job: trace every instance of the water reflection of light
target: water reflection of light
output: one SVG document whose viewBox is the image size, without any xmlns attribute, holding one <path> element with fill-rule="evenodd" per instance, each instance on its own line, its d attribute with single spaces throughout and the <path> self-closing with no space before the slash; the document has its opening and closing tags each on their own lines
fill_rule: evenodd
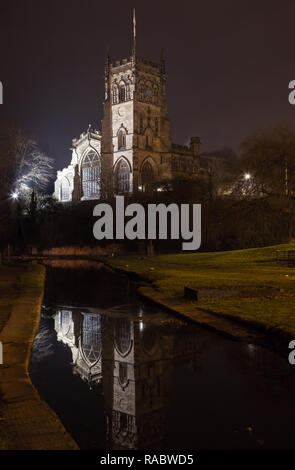
<svg viewBox="0 0 295 470">
<path fill-rule="evenodd" d="M 142 307 L 140 307 L 138 312 L 138 316 L 141 317 L 143 316 L 143 311 Z"/>
<path fill-rule="evenodd" d="M 255 353 L 255 345 L 251 344 L 249 344 L 247 345 L 248 349 L 250 355 L 254 355 Z"/>
<path fill-rule="evenodd" d="M 139 323 L 139 327 L 140 331 L 143 331 L 144 327 L 144 325 L 143 321 L 140 321 Z"/>
</svg>

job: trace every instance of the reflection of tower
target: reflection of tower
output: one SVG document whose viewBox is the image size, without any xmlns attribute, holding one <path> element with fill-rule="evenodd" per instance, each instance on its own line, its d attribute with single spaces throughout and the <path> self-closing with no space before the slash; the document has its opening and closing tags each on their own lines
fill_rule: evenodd
<svg viewBox="0 0 295 470">
<path fill-rule="evenodd" d="M 57 339 L 70 347 L 72 352 L 73 371 L 81 376 L 82 379 L 92 383 L 98 383 L 101 379 L 101 356 L 102 352 L 101 341 L 101 317 L 99 314 L 83 312 L 73 309 L 69 310 L 61 309 L 55 314 L 55 329 L 57 333 Z"/>
<path fill-rule="evenodd" d="M 165 445 L 165 439 L 168 433 L 170 400 L 174 367 L 178 364 L 189 363 L 198 366 L 197 355 L 200 339 L 189 325 L 179 325 L 176 333 L 174 325 L 161 324 L 157 325 L 144 321 L 143 312 L 139 312 L 139 318 L 133 320 L 123 317 L 119 318 L 109 315 L 101 315 L 87 309 L 82 310 L 71 308 L 58 309 L 55 318 L 55 327 L 58 339 L 71 348 L 72 353 L 73 371 L 90 384 L 99 383 L 103 377 L 104 404 L 107 421 L 107 439 L 111 449 L 162 449 Z"/>
<path fill-rule="evenodd" d="M 108 379 L 105 383 L 105 377 L 112 370 L 110 366 L 109 357 L 103 356 L 103 371 L 105 395 L 108 399 L 107 412 L 109 419 L 109 440 L 112 448 L 124 449 L 147 448 L 158 446 L 165 431 L 165 411 L 167 404 L 165 397 L 166 382 L 169 376 L 169 367 L 164 367 L 163 359 L 163 349 L 160 345 L 158 336 L 154 327 L 131 321 L 124 318 L 113 320 L 113 326 L 112 330 L 113 338 L 108 334 L 109 341 L 113 340 L 113 380 Z M 105 386 L 112 387 L 112 394 Z"/>
</svg>

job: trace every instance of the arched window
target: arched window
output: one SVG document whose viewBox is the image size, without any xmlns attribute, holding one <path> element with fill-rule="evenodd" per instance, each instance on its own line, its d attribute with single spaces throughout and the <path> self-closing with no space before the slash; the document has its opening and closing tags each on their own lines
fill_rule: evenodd
<svg viewBox="0 0 295 470">
<path fill-rule="evenodd" d="M 146 148 L 148 149 L 152 149 L 153 143 L 153 133 L 151 128 L 147 128 L 145 134 L 146 144 Z"/>
<path fill-rule="evenodd" d="M 115 345 L 117 350 L 122 357 L 126 356 L 129 352 L 132 346 L 131 332 L 130 327 L 130 321 L 127 319 L 123 318 L 119 318 L 115 320 Z"/>
<path fill-rule="evenodd" d="M 101 321 L 99 315 L 91 314 L 83 314 L 84 318 L 83 323 L 82 344 L 81 344 L 84 356 L 89 364 L 94 364 L 99 358 L 101 354 Z"/>
<path fill-rule="evenodd" d="M 157 86 L 154 86 L 153 90 L 154 104 L 158 104 L 159 93 L 158 88 Z"/>
<path fill-rule="evenodd" d="M 84 158 L 82 165 L 82 185 L 83 195 L 84 199 L 95 199 L 100 197 L 100 162 L 98 154 L 94 150 L 90 150 Z"/>
<path fill-rule="evenodd" d="M 148 102 L 152 102 L 153 96 L 153 92 L 152 83 L 148 81 L 146 85 L 145 101 L 146 100 Z"/>
<path fill-rule="evenodd" d="M 65 201 L 70 199 L 70 194 L 69 181 L 66 179 L 68 178 L 63 178 L 61 183 L 61 187 L 60 192 L 61 201 Z"/>
<path fill-rule="evenodd" d="M 155 118 L 155 135 L 158 136 L 159 129 L 158 128 L 158 118 Z"/>
<path fill-rule="evenodd" d="M 124 102 L 126 99 L 126 89 L 125 84 L 120 84 L 119 91 L 119 102 Z"/>
<path fill-rule="evenodd" d="M 119 89 L 117 84 L 114 84 L 113 87 L 113 104 L 115 104 L 119 102 Z"/>
<path fill-rule="evenodd" d="M 145 84 L 143 80 L 141 80 L 138 86 L 138 90 L 139 92 L 138 97 L 140 100 L 144 100 L 145 96 L 145 88 L 146 90 Z"/>
<path fill-rule="evenodd" d="M 121 159 L 116 168 L 115 175 L 115 189 L 117 194 L 130 192 L 130 170 L 127 162 L 123 159 Z"/>
<path fill-rule="evenodd" d="M 120 129 L 118 136 L 118 150 L 126 149 L 126 133 L 124 129 Z"/>
<path fill-rule="evenodd" d="M 127 384 L 128 376 L 128 374 L 127 363 L 124 363 L 120 362 L 119 365 L 119 379 L 120 383 L 122 386 Z"/>
<path fill-rule="evenodd" d="M 147 160 L 143 165 L 141 171 L 141 178 L 142 186 L 144 191 L 152 191 L 153 187 L 154 179 L 154 172 L 151 163 Z"/>
<path fill-rule="evenodd" d="M 140 129 L 140 133 L 144 132 L 143 131 L 143 117 L 144 116 L 140 115 L 140 121 L 139 125 Z"/>
<path fill-rule="evenodd" d="M 126 87 L 126 99 L 129 100 L 131 99 L 131 83 L 132 82 L 128 81 Z"/>
</svg>

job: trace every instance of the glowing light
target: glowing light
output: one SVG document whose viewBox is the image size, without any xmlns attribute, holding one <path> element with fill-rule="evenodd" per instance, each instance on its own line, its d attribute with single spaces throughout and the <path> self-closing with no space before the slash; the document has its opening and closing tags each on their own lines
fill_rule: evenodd
<svg viewBox="0 0 295 470">
<path fill-rule="evenodd" d="M 15 200 L 17 200 L 19 198 L 19 194 L 16 192 L 14 192 L 11 194 L 11 198 Z"/>
<path fill-rule="evenodd" d="M 143 331 L 144 327 L 143 321 L 140 321 L 139 323 L 139 327 L 140 331 Z"/>
<path fill-rule="evenodd" d="M 244 179 L 247 180 L 248 180 L 252 177 L 251 176 L 249 173 L 245 173 L 244 175 Z"/>
<path fill-rule="evenodd" d="M 137 187 L 139 188 L 138 189 L 141 191 L 143 189 L 141 185 Z"/>
</svg>

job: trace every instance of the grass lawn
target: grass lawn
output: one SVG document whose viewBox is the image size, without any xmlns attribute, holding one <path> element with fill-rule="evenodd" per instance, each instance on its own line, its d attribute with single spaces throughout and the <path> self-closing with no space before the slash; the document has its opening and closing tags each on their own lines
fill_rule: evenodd
<svg viewBox="0 0 295 470">
<path fill-rule="evenodd" d="M 7 266 L 1 265 L 0 268 L 0 333 L 3 328 L 5 323 L 8 319 L 13 305 L 17 302 L 21 302 L 22 293 L 29 287 L 36 287 L 42 285 L 43 281 L 43 268 L 38 265 L 11 265 Z"/>
<path fill-rule="evenodd" d="M 295 249 L 295 243 L 260 248 L 222 252 L 204 253 L 199 252 L 182 254 L 157 255 L 153 257 L 142 257 L 138 255 L 132 255 L 124 257 L 102 258 L 106 263 L 114 267 L 134 272 L 151 281 L 164 294 L 178 301 L 183 298 L 183 290 L 184 286 L 195 288 L 232 289 L 250 289 L 263 288 L 267 291 L 272 289 L 276 289 L 275 293 L 260 295 L 255 294 L 241 298 L 214 298 L 192 302 L 192 306 L 208 310 L 218 314 L 235 316 L 247 321 L 256 322 L 272 328 L 278 328 L 293 334 L 295 339 L 295 268 L 281 266 L 276 264 L 275 250 Z"/>
</svg>

